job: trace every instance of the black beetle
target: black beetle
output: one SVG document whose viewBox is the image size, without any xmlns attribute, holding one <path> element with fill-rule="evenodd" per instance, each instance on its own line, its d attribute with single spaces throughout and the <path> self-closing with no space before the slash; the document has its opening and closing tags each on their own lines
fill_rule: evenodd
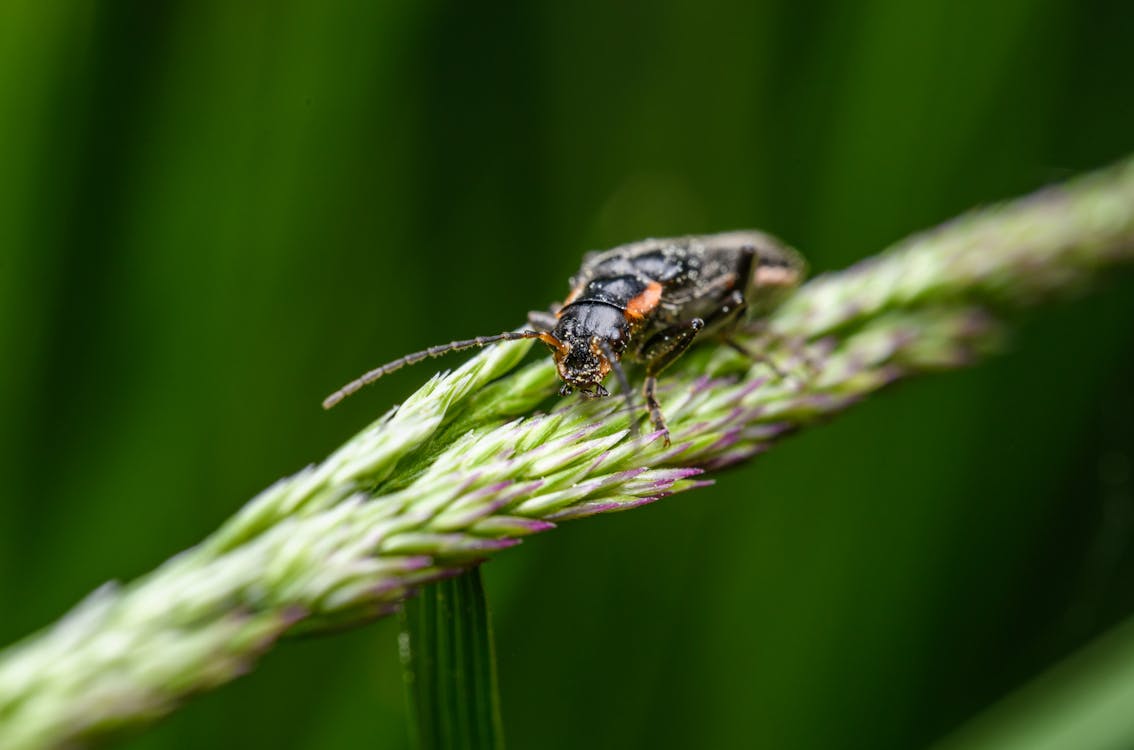
<svg viewBox="0 0 1134 750">
<path fill-rule="evenodd" d="M 807 265 L 798 252 L 768 235 L 755 231 L 735 231 L 716 234 L 645 240 L 586 255 L 581 269 L 570 281 L 571 291 L 563 302 L 546 311 L 528 313 L 532 330 L 516 331 L 452 342 L 413 353 L 376 368 L 342 387 L 322 402 L 327 409 L 366 385 L 391 372 L 429 357 L 503 341 L 537 338 L 551 348 L 562 384 L 561 395 L 577 390 L 587 398 L 609 395 L 602 382 L 612 370 L 629 398 L 629 384 L 620 364 L 623 359 L 644 363 L 646 373 L 643 390 L 650 419 L 668 444 L 668 433 L 655 393 L 657 377 L 699 337 L 713 332 L 738 349 L 728 334 L 744 316 L 763 316 L 803 280 Z"/>
</svg>

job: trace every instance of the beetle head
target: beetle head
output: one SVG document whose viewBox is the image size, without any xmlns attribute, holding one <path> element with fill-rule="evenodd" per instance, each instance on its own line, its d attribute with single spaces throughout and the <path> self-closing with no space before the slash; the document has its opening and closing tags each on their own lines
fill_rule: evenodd
<svg viewBox="0 0 1134 750">
<path fill-rule="evenodd" d="M 598 336 L 571 335 L 558 331 L 543 339 L 551 348 L 559 376 L 563 383 L 559 395 L 566 396 L 577 390 L 586 398 L 603 397 L 609 395 L 607 391 L 601 384 L 611 369 L 611 362 L 606 353 L 610 351 L 609 345 L 605 345 Z"/>
<path fill-rule="evenodd" d="M 556 343 L 544 340 L 552 347 L 559 376 L 563 383 L 560 393 L 565 396 L 577 389 L 586 398 L 600 397 L 609 395 L 601 383 L 616 365 L 625 345 L 625 319 L 622 310 L 606 304 L 577 303 L 562 310 L 554 330 L 547 336 Z"/>
<path fill-rule="evenodd" d="M 597 336 L 593 336 L 588 339 L 579 337 L 562 342 L 563 346 L 553 353 L 559 375 L 564 384 L 559 391 L 561 395 L 568 395 L 576 389 L 586 398 L 603 397 L 609 395 L 607 391 L 601 384 L 611 369 L 611 363 L 603 351 L 601 343 Z"/>
</svg>

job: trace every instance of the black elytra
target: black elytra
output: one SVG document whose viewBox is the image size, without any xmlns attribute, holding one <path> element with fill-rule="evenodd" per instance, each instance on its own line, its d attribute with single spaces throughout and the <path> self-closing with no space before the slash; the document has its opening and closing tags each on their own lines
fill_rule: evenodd
<svg viewBox="0 0 1134 750">
<path fill-rule="evenodd" d="M 669 435 L 655 395 L 657 376 L 684 353 L 698 338 L 714 332 L 725 338 L 742 318 L 764 316 L 804 279 L 807 264 L 799 253 L 766 233 L 750 230 L 664 239 L 648 239 L 585 255 L 581 268 L 570 280 L 571 291 L 563 302 L 546 311 L 529 312 L 530 330 L 515 331 L 447 343 L 410 354 L 371 370 L 327 397 L 322 404 L 327 409 L 366 385 L 394 371 L 427 358 L 503 341 L 537 338 L 551 349 L 562 384 L 561 395 L 577 390 L 587 398 L 608 396 L 601 382 L 613 371 L 628 399 L 633 398 L 620 362 L 624 359 L 644 364 L 646 373 L 642 391 L 651 421 L 668 445 Z"/>
</svg>

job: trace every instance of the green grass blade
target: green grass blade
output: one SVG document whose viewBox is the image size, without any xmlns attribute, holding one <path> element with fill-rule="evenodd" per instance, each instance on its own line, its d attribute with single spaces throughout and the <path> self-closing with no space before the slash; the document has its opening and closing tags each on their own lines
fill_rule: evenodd
<svg viewBox="0 0 1134 750">
<path fill-rule="evenodd" d="M 421 750 L 500 750 L 504 747 L 500 716 L 493 640 L 489 613 L 478 566 L 461 575 L 426 586 L 420 597 L 408 601 L 403 611 L 400 644 L 409 705 L 410 731 L 415 746 Z"/>
<path fill-rule="evenodd" d="M 1131 747 L 1134 734 L 1134 619 L 1130 619 L 1069 657 L 961 727 L 936 746 L 933 750 L 1061 750 L 1068 747 L 1077 750 L 1120 750 Z"/>
</svg>

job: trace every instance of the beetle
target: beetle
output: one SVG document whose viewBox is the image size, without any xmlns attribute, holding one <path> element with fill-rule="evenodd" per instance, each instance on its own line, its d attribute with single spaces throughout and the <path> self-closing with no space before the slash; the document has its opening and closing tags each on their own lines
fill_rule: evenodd
<svg viewBox="0 0 1134 750">
<path fill-rule="evenodd" d="M 657 377 L 698 339 L 714 333 L 726 343 L 753 357 L 729 335 L 743 318 L 764 316 L 804 279 L 807 266 L 801 254 L 769 235 L 751 229 L 714 234 L 643 240 L 586 255 L 579 271 L 571 278 L 569 295 L 549 310 L 528 313 L 529 329 L 451 342 L 412 353 L 371 370 L 327 397 L 322 404 L 328 409 L 366 385 L 402 367 L 459 350 L 519 339 L 538 339 L 551 349 L 564 397 L 577 390 L 585 399 L 610 395 L 601 383 L 613 372 L 627 398 L 633 402 L 629 382 L 621 365 L 623 359 L 644 364 L 645 376 L 642 392 L 650 420 L 668 446 L 670 436 L 656 395 Z"/>
</svg>

